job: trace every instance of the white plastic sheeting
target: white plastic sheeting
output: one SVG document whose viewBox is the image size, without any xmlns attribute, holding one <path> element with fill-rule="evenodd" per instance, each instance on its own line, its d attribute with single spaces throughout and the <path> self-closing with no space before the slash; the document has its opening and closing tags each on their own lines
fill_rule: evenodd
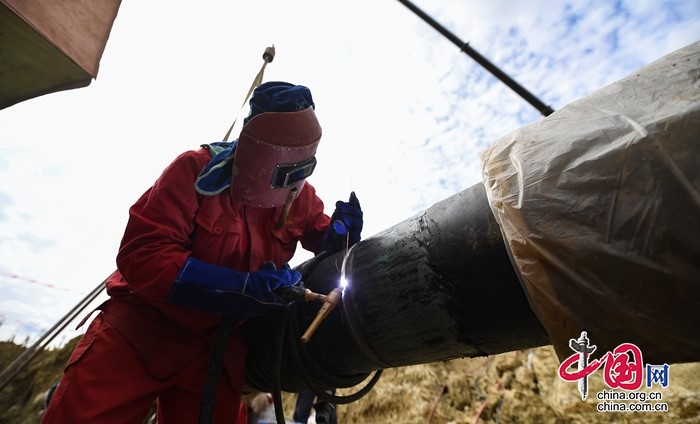
<svg viewBox="0 0 700 424">
<path fill-rule="evenodd" d="M 515 131 L 502 138 L 482 153 L 483 178 L 492 211 L 499 223 L 510 254 L 532 308 L 545 327 L 561 360 L 573 354 L 568 341 L 586 330 L 591 344 L 597 345 L 596 359 L 623 343 L 634 343 L 641 349 L 645 362 L 668 363 L 700 360 L 700 41 L 663 57 L 623 79 L 566 106 L 541 121 Z"/>
</svg>

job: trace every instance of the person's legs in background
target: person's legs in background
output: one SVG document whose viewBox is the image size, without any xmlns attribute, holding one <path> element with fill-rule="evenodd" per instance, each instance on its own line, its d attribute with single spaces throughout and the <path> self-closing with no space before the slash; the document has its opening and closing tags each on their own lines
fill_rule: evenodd
<svg viewBox="0 0 700 424">
<path fill-rule="evenodd" d="M 316 411 L 316 424 L 337 424 L 336 406 L 320 398 L 315 404 L 316 396 L 314 392 L 310 390 L 306 390 L 297 394 L 297 396 L 293 418 L 294 422 L 296 423 L 307 424 L 311 412 L 312 406 Z M 335 390 L 330 393 L 334 394 Z"/>
<path fill-rule="evenodd" d="M 311 390 L 307 390 L 298 393 L 297 396 L 293 418 L 296 423 L 306 424 L 311 413 L 311 410 L 314 403 L 315 398 L 315 394 Z"/>
</svg>

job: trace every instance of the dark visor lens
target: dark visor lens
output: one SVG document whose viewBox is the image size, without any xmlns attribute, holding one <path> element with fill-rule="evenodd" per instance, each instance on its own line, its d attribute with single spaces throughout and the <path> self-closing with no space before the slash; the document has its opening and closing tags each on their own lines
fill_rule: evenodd
<svg viewBox="0 0 700 424">
<path fill-rule="evenodd" d="M 315 156 L 299 163 L 289 164 L 278 164 L 273 175 L 271 186 L 274 188 L 284 188 L 308 177 L 312 174 L 315 168 L 317 161 Z"/>
</svg>

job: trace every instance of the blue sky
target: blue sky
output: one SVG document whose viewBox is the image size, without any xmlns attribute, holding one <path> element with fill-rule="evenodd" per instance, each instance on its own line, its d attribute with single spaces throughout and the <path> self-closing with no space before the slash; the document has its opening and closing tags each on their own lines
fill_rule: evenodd
<svg viewBox="0 0 700 424">
<path fill-rule="evenodd" d="M 335 201 L 356 191 L 365 212 L 365 239 L 481 181 L 479 153 L 503 135 L 544 117 L 397 0 L 361 0 L 349 3 L 310 1 L 208 2 L 204 8 L 160 0 L 149 2 L 123 2 L 102 59 L 97 79 L 89 87 L 35 98 L 0 111 L 0 299 L 0 339 L 38 337 L 111 273 L 130 205 L 152 184 L 164 167 L 182 151 L 221 139 L 235 117 L 247 113 L 239 106 L 262 63 L 261 54 L 272 43 L 278 53 L 265 72 L 265 80 L 284 80 L 311 87 L 324 133 L 318 153 L 319 164 L 311 180 L 331 213 Z M 700 3 L 692 1 L 462 1 L 421 1 L 415 4 L 555 110 L 619 79 L 664 55 L 700 39 Z M 56 340 L 68 340 L 82 331 L 70 328 Z M 293 266 L 310 256 L 300 253 Z"/>
</svg>

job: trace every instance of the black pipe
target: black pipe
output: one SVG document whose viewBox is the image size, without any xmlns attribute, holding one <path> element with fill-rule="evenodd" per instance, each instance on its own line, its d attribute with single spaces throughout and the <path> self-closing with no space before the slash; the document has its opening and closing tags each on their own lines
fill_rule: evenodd
<svg viewBox="0 0 700 424">
<path fill-rule="evenodd" d="M 438 203 L 421 213 L 357 244 L 348 253 L 340 252 L 308 261 L 299 267 L 307 286 L 316 292 L 326 293 L 338 286 L 343 266 L 348 284 L 344 289 L 341 303 L 334 308 L 306 345 L 299 340 L 320 307 L 317 303 L 298 304 L 287 319 L 281 313 L 250 321 L 246 326 L 246 335 L 249 346 L 247 369 L 248 381 L 256 390 L 269 391 L 273 382 L 271 354 L 276 351 L 273 336 L 282 325 L 287 325 L 289 336 L 282 350 L 281 389 L 295 393 L 311 386 L 323 389 L 352 387 L 363 381 L 374 370 L 443 361 L 458 358 L 490 355 L 546 345 L 550 343 L 545 331 L 531 309 L 511 263 L 498 226 L 489 207 L 483 186 L 479 184 Z"/>
<path fill-rule="evenodd" d="M 463 52 L 469 56 L 513 90 L 538 110 L 543 116 L 548 116 L 554 112 L 552 108 L 545 104 L 534 95 L 511 78 L 474 49 L 470 47 L 468 42 L 464 42 L 451 32 L 409 1 L 405 0 L 398 0 L 403 4 L 457 46 Z"/>
</svg>

